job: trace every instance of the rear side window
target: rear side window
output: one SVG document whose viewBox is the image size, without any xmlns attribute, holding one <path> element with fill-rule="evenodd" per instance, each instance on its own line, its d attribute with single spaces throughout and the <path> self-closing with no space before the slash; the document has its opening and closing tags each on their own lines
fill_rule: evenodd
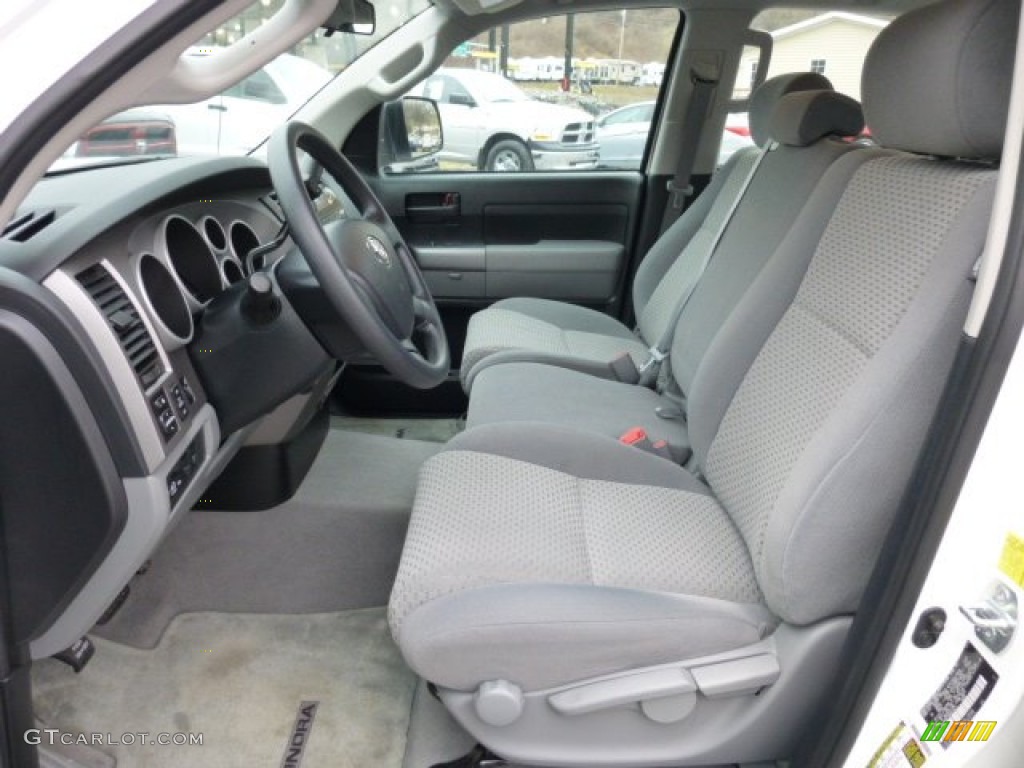
<svg viewBox="0 0 1024 768">
<path fill-rule="evenodd" d="M 773 9 L 759 14 L 751 24 L 751 28 L 769 33 L 772 37 L 772 52 L 766 77 L 791 72 L 813 71 L 828 77 L 837 91 L 859 100 L 861 74 L 867 51 L 877 36 L 889 23 L 891 16 L 872 14 L 800 9 Z M 740 64 L 736 95 L 742 97 L 742 81 L 746 78 L 748 91 L 752 75 L 757 65 L 757 51 L 753 49 L 745 52 Z"/>
<path fill-rule="evenodd" d="M 590 171 L 596 169 L 640 169 L 668 60 L 681 17 L 677 9 L 648 8 L 553 16 L 495 28 L 457 46 L 440 70 L 409 92 L 436 101 L 440 112 L 444 142 L 442 153 L 429 163 L 380 164 L 391 172 L 473 172 Z"/>
</svg>

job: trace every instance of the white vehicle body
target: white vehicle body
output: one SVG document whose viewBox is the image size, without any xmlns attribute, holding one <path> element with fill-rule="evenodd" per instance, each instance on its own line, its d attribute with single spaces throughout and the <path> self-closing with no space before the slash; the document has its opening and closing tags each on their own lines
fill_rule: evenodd
<svg viewBox="0 0 1024 768">
<path fill-rule="evenodd" d="M 440 69 L 411 93 L 433 99 L 439 105 L 444 133 L 443 160 L 470 164 L 483 170 L 515 170 L 582 169 L 594 167 L 598 154 L 593 117 L 581 110 L 534 100 L 509 81 L 495 74 L 470 70 Z"/>
<path fill-rule="evenodd" d="M 249 151 L 261 142 L 275 126 L 292 113 L 330 80 L 330 73 L 305 59 L 284 54 L 219 95 L 198 104 L 165 105 L 160 108 L 171 117 L 175 124 L 179 154 L 188 155 L 223 154 L 240 154 Z"/>
</svg>

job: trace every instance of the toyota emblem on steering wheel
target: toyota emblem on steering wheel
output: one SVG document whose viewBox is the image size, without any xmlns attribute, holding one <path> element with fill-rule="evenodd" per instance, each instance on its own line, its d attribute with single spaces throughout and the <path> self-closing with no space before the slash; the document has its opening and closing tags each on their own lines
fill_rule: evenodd
<svg viewBox="0 0 1024 768">
<path fill-rule="evenodd" d="M 379 263 L 386 268 L 391 268 L 391 258 L 382 242 L 377 238 L 373 236 L 366 236 L 366 244 L 368 248 L 373 254 Z"/>
</svg>

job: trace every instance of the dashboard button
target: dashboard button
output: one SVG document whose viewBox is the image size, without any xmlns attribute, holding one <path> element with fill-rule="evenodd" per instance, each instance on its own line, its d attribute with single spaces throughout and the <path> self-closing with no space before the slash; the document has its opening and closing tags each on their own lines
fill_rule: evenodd
<svg viewBox="0 0 1024 768">
<path fill-rule="evenodd" d="M 189 413 L 188 402 L 180 385 L 174 385 L 171 390 L 174 401 L 180 415 L 183 420 L 188 418 Z"/>
<path fill-rule="evenodd" d="M 186 377 L 183 376 L 180 381 L 180 386 L 189 405 L 194 405 L 196 400 L 195 394 L 191 387 L 191 386 Z"/>
</svg>

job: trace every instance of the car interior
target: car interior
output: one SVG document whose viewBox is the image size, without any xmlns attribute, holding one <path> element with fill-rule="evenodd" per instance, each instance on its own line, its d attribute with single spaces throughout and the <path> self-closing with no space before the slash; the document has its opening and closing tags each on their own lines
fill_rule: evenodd
<svg viewBox="0 0 1024 768">
<path fill-rule="evenodd" d="M 966 401 L 953 395 L 972 370 L 987 307 L 1008 295 L 1012 256 L 1003 256 L 1022 133 L 1010 105 L 1021 6 L 1014 0 L 787 2 L 785 8 L 883 15 L 853 96 L 811 68 L 769 75 L 772 38 L 750 26 L 768 0 L 680 0 L 657 3 L 679 17 L 640 168 L 477 173 L 409 161 L 421 138 L 401 97 L 442 67 L 453 48 L 503 25 L 575 12 L 634 11 L 622 2 L 285 0 L 266 24 L 216 55 L 189 56 L 199 38 L 252 3 L 205 2 L 118 60 L 120 69 L 23 156 L 0 209 L 0 554 L 8 726 L 73 735 L 64 741 L 10 740 L 15 766 L 683 766 L 841 765 L 841 755 L 821 758 L 823 727 L 856 681 L 854 658 L 869 628 L 890 621 L 879 598 L 906 546 L 900 534 Z M 364 51 L 248 156 L 155 156 L 45 172 L 76 139 L 126 107 L 212 98 L 325 25 L 337 34 L 399 13 L 404 21 Z M 753 144 L 717 163 L 726 120 L 746 111 Z M 730 90 L 750 49 L 762 51 L 744 98 Z M 154 743 L 155 734 L 202 734 L 201 743 Z M 74 737 L 114 732 L 120 741 Z"/>
</svg>

